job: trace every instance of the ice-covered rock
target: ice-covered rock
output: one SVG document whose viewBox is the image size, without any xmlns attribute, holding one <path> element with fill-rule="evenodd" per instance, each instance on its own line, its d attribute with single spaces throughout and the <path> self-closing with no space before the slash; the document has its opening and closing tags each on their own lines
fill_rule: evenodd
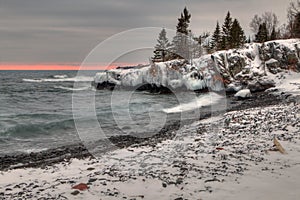
<svg viewBox="0 0 300 200">
<path fill-rule="evenodd" d="M 252 95 L 250 90 L 248 89 L 244 89 L 242 90 L 241 90 L 234 95 L 235 97 L 243 99 L 250 98 Z"/>
<path fill-rule="evenodd" d="M 247 87 L 251 92 L 262 91 L 275 86 L 274 78 L 274 74 L 287 70 L 300 71 L 300 39 L 290 39 L 288 40 L 277 40 L 268 42 L 261 44 L 257 43 L 247 44 L 242 49 L 233 49 L 224 51 L 220 51 L 197 58 L 193 59 L 190 64 L 184 60 L 175 60 L 157 63 L 153 63 L 147 66 L 127 69 L 116 69 L 110 70 L 96 74 L 94 81 L 97 88 L 102 89 L 107 85 L 110 87 L 114 86 L 125 87 L 142 87 L 147 90 L 153 88 L 167 88 L 170 90 L 176 90 L 181 89 L 197 91 L 204 90 L 221 91 L 225 89 L 230 92 L 234 92 Z"/>
</svg>

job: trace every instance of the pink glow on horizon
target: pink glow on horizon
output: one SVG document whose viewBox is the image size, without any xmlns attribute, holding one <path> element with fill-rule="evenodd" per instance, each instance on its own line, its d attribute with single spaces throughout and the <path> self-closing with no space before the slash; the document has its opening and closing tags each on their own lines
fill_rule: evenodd
<svg viewBox="0 0 300 200">
<path fill-rule="evenodd" d="M 80 67 L 80 65 L 60 64 L 2 64 L 1 62 L 0 66 L 0 70 L 102 70 L 113 69 L 119 66 L 128 66 L 135 65 L 137 64 L 129 63 L 114 63 L 109 66 L 92 65 L 88 65 L 83 67 Z"/>
</svg>

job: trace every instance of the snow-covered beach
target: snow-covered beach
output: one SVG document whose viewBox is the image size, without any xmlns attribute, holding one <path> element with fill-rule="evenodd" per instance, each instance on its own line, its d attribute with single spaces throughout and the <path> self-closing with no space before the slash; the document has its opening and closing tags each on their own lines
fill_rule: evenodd
<svg viewBox="0 0 300 200">
<path fill-rule="evenodd" d="M 299 195 L 299 189 L 300 139 L 300 105 L 296 102 L 292 102 L 268 106 L 228 112 L 224 114 L 195 122 L 182 128 L 175 132 L 175 137 L 163 141 L 155 145 L 136 145 L 106 153 L 98 159 L 92 159 L 88 158 L 81 160 L 76 159 L 41 168 L 30 168 L 2 171 L 0 175 L 0 198 L 5 199 L 36 199 L 40 198 L 53 199 L 185 199 L 280 199 L 296 199 Z M 274 146 L 274 137 L 285 148 L 286 154 L 280 153 Z"/>
</svg>

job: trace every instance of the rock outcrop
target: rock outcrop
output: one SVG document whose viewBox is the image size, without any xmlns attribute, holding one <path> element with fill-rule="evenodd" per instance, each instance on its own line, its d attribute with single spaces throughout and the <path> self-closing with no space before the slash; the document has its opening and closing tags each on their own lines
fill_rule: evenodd
<svg viewBox="0 0 300 200">
<path fill-rule="evenodd" d="M 183 60 L 174 60 L 166 62 L 156 63 L 140 68 L 118 69 L 97 73 L 94 79 L 94 84 L 97 89 L 114 89 L 114 88 L 147 90 L 153 92 L 170 92 L 174 90 L 180 90 L 203 91 L 203 90 L 235 92 L 246 88 L 253 92 L 262 91 L 275 86 L 274 75 L 287 70 L 300 71 L 300 39 L 291 39 L 289 40 L 280 40 L 272 41 L 261 44 L 260 43 L 246 44 L 242 49 L 233 49 L 224 51 L 220 51 L 194 59 L 191 64 Z"/>
</svg>

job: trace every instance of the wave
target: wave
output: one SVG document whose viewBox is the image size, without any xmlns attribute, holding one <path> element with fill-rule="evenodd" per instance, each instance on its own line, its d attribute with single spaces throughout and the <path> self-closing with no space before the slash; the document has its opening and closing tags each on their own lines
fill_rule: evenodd
<svg viewBox="0 0 300 200">
<path fill-rule="evenodd" d="M 179 105 L 171 108 L 163 109 L 163 112 L 168 113 L 178 113 L 198 109 L 202 107 L 209 106 L 215 104 L 223 98 L 222 96 L 215 93 L 208 93 L 210 94 L 206 94 L 197 98 L 193 101 L 188 103 L 182 104 Z"/>
<path fill-rule="evenodd" d="M 21 79 L 25 82 L 38 82 L 39 83 L 43 81 L 40 79 Z"/>
<path fill-rule="evenodd" d="M 93 77 L 83 76 L 74 77 L 70 78 L 64 76 L 66 75 L 56 75 L 57 78 L 51 78 L 35 79 L 21 79 L 25 82 L 41 83 L 42 82 L 89 82 L 93 81 Z M 61 78 L 58 78 L 59 77 Z"/>
<path fill-rule="evenodd" d="M 60 79 L 68 78 L 68 76 L 66 75 L 54 75 L 53 78 Z"/>
<path fill-rule="evenodd" d="M 60 86 L 54 88 L 65 90 L 72 91 L 82 91 L 91 89 L 91 87 L 89 86 L 78 88 L 72 88 Z"/>
<path fill-rule="evenodd" d="M 26 139 L 27 138 L 36 138 L 34 137 L 56 134 L 62 134 L 60 133 L 67 131 L 65 130 L 75 129 L 74 123 L 74 119 L 67 119 L 65 120 L 55 121 L 47 123 L 43 123 L 29 124 L 31 123 L 23 124 L 17 124 L 16 126 L 5 129 L 4 130 L 0 132 L 0 136 L 5 138 L 10 137 L 17 139 L 18 138 Z"/>
</svg>

